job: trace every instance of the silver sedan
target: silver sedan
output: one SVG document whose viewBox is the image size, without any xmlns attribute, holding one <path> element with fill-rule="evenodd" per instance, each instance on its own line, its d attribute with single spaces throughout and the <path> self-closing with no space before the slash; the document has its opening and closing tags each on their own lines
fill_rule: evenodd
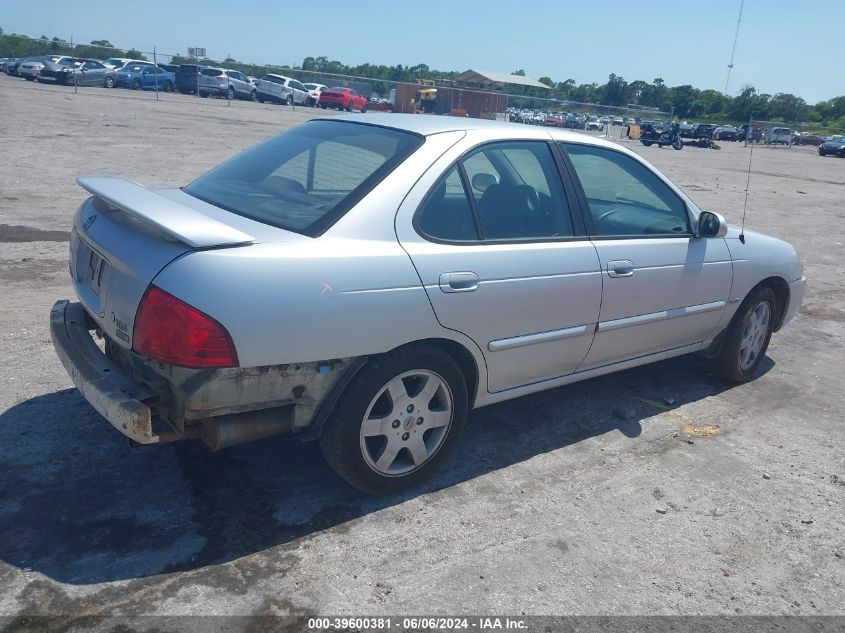
<svg viewBox="0 0 845 633">
<path fill-rule="evenodd" d="M 88 402 L 129 439 L 144 445 L 196 438 L 213 450 L 281 433 L 319 442 L 330 465 L 355 488 L 374 494 L 391 493 L 422 482 L 444 463 L 461 435 L 468 410 L 639 365 L 694 352 L 709 356 L 723 378 L 740 382 L 754 378 L 772 335 L 798 312 L 805 286 L 801 263 L 792 246 L 774 238 L 729 227 L 720 215 L 703 210 L 638 155 L 610 142 L 567 131 L 448 117 L 373 114 L 315 119 L 244 152 L 181 189 L 151 190 L 118 177 L 79 178 L 80 185 L 92 194 L 74 215 L 70 267 L 78 302 L 58 301 L 51 312 L 52 337 L 59 357 Z M 92 330 L 105 338 L 105 352 L 91 339 Z"/>
</svg>

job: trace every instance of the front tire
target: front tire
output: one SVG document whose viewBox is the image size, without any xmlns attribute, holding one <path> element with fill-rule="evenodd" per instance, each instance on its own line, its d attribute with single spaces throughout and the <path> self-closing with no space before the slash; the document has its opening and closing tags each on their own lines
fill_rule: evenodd
<svg viewBox="0 0 845 633">
<path fill-rule="evenodd" d="M 287 106 L 293 106 L 294 100 L 292 95 L 288 95 L 286 98 L 285 102 Z"/>
<path fill-rule="evenodd" d="M 353 487 L 365 493 L 375 495 L 392 494 L 418 485 L 428 479 L 442 466 L 456 446 L 465 424 L 468 406 L 467 387 L 463 374 L 453 359 L 437 346 L 421 345 L 409 346 L 371 359 L 352 380 L 338 401 L 320 436 L 321 449 L 330 466 Z"/>
<path fill-rule="evenodd" d="M 114 78 L 109 76 L 104 81 L 104 87 L 110 89 L 114 87 L 115 83 Z"/>
<path fill-rule="evenodd" d="M 138 79 L 134 79 L 131 84 L 131 88 L 134 90 L 141 90 L 142 86 L 141 81 Z"/>
<path fill-rule="evenodd" d="M 766 353 L 772 332 L 776 315 L 777 299 L 771 288 L 763 286 L 752 291 L 743 302 L 732 320 L 719 354 L 714 360 L 714 371 L 724 379 L 739 383 L 746 382 L 753 378 Z"/>
</svg>

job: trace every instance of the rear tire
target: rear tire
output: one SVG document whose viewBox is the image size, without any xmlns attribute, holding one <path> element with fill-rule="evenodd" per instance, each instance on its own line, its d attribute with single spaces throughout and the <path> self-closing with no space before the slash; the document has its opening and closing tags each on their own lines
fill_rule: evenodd
<svg viewBox="0 0 845 633">
<path fill-rule="evenodd" d="M 739 383 L 746 382 L 754 377 L 765 354 L 769 344 L 777 311 L 777 299 L 772 289 L 766 286 L 762 286 L 753 290 L 743 302 L 732 320 L 718 356 L 713 361 L 713 371 L 726 380 Z"/>
<path fill-rule="evenodd" d="M 228 90 L 227 91 L 227 99 L 231 101 L 235 99 L 235 91 L 233 87 L 234 86 L 229 86 Z"/>
<path fill-rule="evenodd" d="M 250 100 L 254 102 L 257 102 L 258 100 L 257 92 L 256 90 L 252 90 L 250 94 Z"/>
<path fill-rule="evenodd" d="M 392 494 L 418 485 L 428 479 L 442 466 L 456 446 L 464 427 L 468 408 L 467 389 L 464 377 L 454 360 L 439 347 L 421 344 L 409 346 L 371 359 L 352 380 L 339 399 L 320 436 L 320 447 L 330 466 L 351 485 L 362 492 L 373 495 Z"/>
<path fill-rule="evenodd" d="M 172 82 L 168 81 L 166 81 L 164 85 L 164 91 L 168 93 L 173 91 L 173 86 Z"/>
</svg>

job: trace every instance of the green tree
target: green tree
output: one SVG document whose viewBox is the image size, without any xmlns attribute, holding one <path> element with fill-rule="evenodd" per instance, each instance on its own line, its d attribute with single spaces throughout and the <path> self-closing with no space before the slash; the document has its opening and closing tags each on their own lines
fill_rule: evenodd
<svg viewBox="0 0 845 633">
<path fill-rule="evenodd" d="M 789 93 L 778 93 L 773 96 L 769 104 L 769 116 L 773 118 L 779 118 L 787 122 L 793 123 L 806 120 L 808 109 L 806 102 L 801 98 Z"/>
<path fill-rule="evenodd" d="M 114 47 L 109 41 L 104 39 L 105 40 L 95 40 L 90 42 L 91 45 L 96 46 L 111 48 L 115 48 Z"/>
<path fill-rule="evenodd" d="M 608 82 L 602 88 L 601 103 L 606 105 L 619 106 L 625 105 L 627 97 L 627 91 L 628 85 L 624 78 L 618 76 L 613 73 L 609 75 Z"/>
<path fill-rule="evenodd" d="M 690 115 L 691 109 L 696 96 L 697 90 L 690 85 L 679 85 L 671 88 L 671 97 L 676 116 L 680 118 L 685 118 Z"/>
<path fill-rule="evenodd" d="M 146 60 L 144 54 L 138 51 L 133 48 L 125 52 L 124 56 L 129 59 Z"/>
</svg>

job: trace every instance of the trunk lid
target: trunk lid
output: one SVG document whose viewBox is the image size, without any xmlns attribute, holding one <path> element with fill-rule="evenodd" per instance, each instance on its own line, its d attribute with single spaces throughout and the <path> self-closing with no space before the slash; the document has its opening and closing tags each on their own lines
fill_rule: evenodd
<svg viewBox="0 0 845 633">
<path fill-rule="evenodd" d="M 74 218 L 70 249 L 70 272 L 76 293 L 100 329 L 114 342 L 131 349 L 135 316 L 142 297 L 159 272 L 172 261 L 193 250 L 243 247 L 258 241 L 288 241 L 300 236 L 240 217 L 198 200 L 179 190 L 153 191 L 121 178 L 94 177 L 78 179 L 79 185 L 94 195 L 81 205 Z"/>
</svg>

